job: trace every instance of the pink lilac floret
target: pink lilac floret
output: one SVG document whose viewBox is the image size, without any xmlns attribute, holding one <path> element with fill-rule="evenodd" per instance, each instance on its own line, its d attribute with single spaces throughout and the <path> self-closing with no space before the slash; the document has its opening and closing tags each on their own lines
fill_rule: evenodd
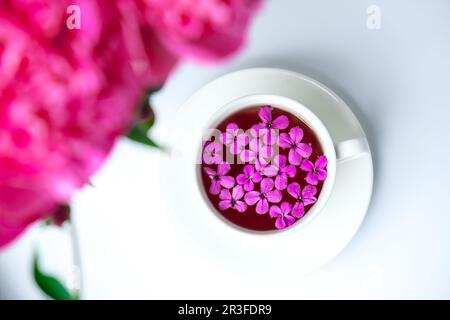
<svg viewBox="0 0 450 320">
<path fill-rule="evenodd" d="M 214 142 L 209 142 L 205 144 L 205 145 L 203 153 L 203 162 L 206 164 L 210 165 L 214 164 L 218 164 L 222 162 L 222 145 L 218 143 Z"/>
<path fill-rule="evenodd" d="M 251 191 L 246 193 L 244 198 L 246 203 L 249 205 L 256 205 L 256 213 L 261 214 L 266 214 L 269 210 L 269 203 L 276 203 L 280 202 L 282 198 L 282 193 L 278 190 L 274 190 L 274 181 L 269 178 L 265 178 L 261 180 L 260 188 L 260 192 L 256 191 Z"/>
<path fill-rule="evenodd" d="M 278 169 L 275 165 L 271 164 L 268 160 L 265 160 L 264 158 L 260 158 L 256 160 L 255 167 L 256 171 L 260 172 L 261 175 L 269 177 L 273 177 L 277 175 Z"/>
<path fill-rule="evenodd" d="M 283 229 L 288 227 L 295 223 L 295 218 L 290 215 L 291 209 L 291 205 L 287 202 L 283 202 L 280 206 L 274 205 L 272 205 L 269 211 L 269 214 L 272 218 L 276 218 L 275 225 L 276 229 Z"/>
<path fill-rule="evenodd" d="M 294 198 L 294 204 L 292 209 L 292 213 L 291 213 L 294 217 L 299 218 L 303 217 L 305 213 L 305 206 L 313 204 L 318 200 L 315 196 L 317 192 L 317 187 L 310 185 L 306 185 L 302 190 L 300 185 L 294 181 L 293 183 L 289 184 L 287 188 L 288 193 Z"/>
<path fill-rule="evenodd" d="M 328 163 L 326 156 L 323 155 L 318 157 L 314 164 L 310 161 L 306 159 L 302 161 L 300 168 L 304 171 L 308 173 L 305 179 L 309 184 L 313 185 L 317 185 L 320 181 L 324 181 L 327 177 L 327 173 L 326 169 L 325 169 Z"/>
<path fill-rule="evenodd" d="M 272 118 L 272 108 L 269 106 L 265 106 L 261 107 L 258 114 L 262 122 L 259 124 L 260 128 L 273 129 L 278 129 L 282 130 L 287 128 L 289 126 L 289 122 L 288 118 L 284 115 L 278 116 L 277 118 L 273 119 Z"/>
<path fill-rule="evenodd" d="M 278 155 L 274 157 L 274 162 L 277 169 L 275 180 L 275 188 L 279 190 L 283 190 L 286 189 L 288 182 L 288 178 L 293 178 L 296 174 L 296 167 L 293 165 L 287 164 L 287 160 L 286 156 L 282 155 Z"/>
<path fill-rule="evenodd" d="M 226 131 L 220 135 L 220 141 L 224 144 L 228 146 L 231 153 L 234 154 L 240 154 L 249 142 L 249 137 L 244 133 L 242 129 L 240 129 L 236 123 L 229 123 L 226 128 Z"/>
<path fill-rule="evenodd" d="M 281 133 L 279 139 L 279 143 L 280 147 L 284 149 L 288 148 L 289 150 L 288 158 L 290 163 L 294 165 L 300 165 L 302 161 L 302 158 L 308 158 L 312 153 L 312 147 L 308 144 L 301 142 L 303 138 L 303 134 L 304 134 L 302 129 L 298 127 L 294 127 L 290 129 L 289 134 L 285 133 Z"/>
<path fill-rule="evenodd" d="M 219 197 L 221 200 L 219 203 L 219 208 L 222 210 L 226 210 L 230 208 L 234 209 L 241 213 L 246 211 L 247 207 L 247 205 L 244 201 L 240 200 L 242 199 L 244 195 L 244 191 L 241 185 L 237 185 L 232 189 L 231 194 L 229 190 L 230 189 L 224 189 L 220 192 Z"/>
<path fill-rule="evenodd" d="M 264 143 L 260 138 L 254 138 L 250 140 L 248 147 L 250 148 L 243 150 L 240 154 L 240 160 L 245 163 L 255 164 L 256 160 L 262 158 L 270 158 L 273 154 L 273 147 Z"/>
<path fill-rule="evenodd" d="M 254 167 L 251 165 L 245 165 L 243 169 L 243 173 L 238 175 L 236 179 L 236 182 L 240 185 L 242 185 L 244 190 L 247 191 L 252 191 L 254 188 L 254 183 L 258 183 L 261 182 L 262 178 L 260 172 L 255 171 Z"/>
<path fill-rule="evenodd" d="M 268 145 L 269 146 L 278 144 L 279 138 L 279 130 L 281 129 L 268 129 L 264 127 L 263 128 L 261 124 L 255 124 L 257 125 L 253 125 L 248 131 L 250 139 L 257 139 L 261 140 L 264 145 Z"/>
<path fill-rule="evenodd" d="M 211 194 L 216 195 L 220 193 L 222 187 L 229 189 L 233 187 L 235 183 L 234 177 L 225 175 L 231 170 L 229 163 L 222 163 L 217 166 L 217 170 L 214 170 L 208 167 L 204 167 L 204 170 L 208 176 L 211 180 L 211 183 L 209 191 Z"/>
</svg>

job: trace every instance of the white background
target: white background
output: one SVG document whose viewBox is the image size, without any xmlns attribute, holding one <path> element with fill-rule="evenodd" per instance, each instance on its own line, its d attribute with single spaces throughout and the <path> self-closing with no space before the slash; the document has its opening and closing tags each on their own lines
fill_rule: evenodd
<svg viewBox="0 0 450 320">
<path fill-rule="evenodd" d="M 319 80 L 336 92 L 348 103 L 363 125 L 371 145 L 374 159 L 375 179 L 373 199 L 366 218 L 353 240 L 342 253 L 324 267 L 305 277 L 300 277 L 288 266 L 283 270 L 268 270 L 266 282 L 256 281 L 195 257 L 172 230 L 161 203 L 159 192 L 159 153 L 126 141 L 121 141 L 106 164 L 93 180 L 95 187 L 88 187 L 75 197 L 74 214 L 80 239 L 84 280 L 83 298 L 434 298 L 450 298 L 450 146 L 450 1 L 365 0 L 325 1 L 270 0 L 254 23 L 247 48 L 236 58 L 217 66 L 202 66 L 184 63 L 172 76 L 153 102 L 159 119 L 153 135 L 162 142 L 173 115 L 186 98 L 205 83 L 229 71 L 258 66 L 280 67 L 300 72 Z M 0 253 L 0 298 L 44 298 L 32 282 L 30 270 L 33 247 L 40 246 L 43 256 L 43 267 L 67 280 L 69 255 L 67 237 L 57 230 L 42 232 L 36 225 L 10 247 Z M 366 9 L 371 3 L 381 7 L 381 30 L 369 30 L 366 26 Z M 292 283 L 276 283 L 278 271 L 292 273 Z"/>
</svg>

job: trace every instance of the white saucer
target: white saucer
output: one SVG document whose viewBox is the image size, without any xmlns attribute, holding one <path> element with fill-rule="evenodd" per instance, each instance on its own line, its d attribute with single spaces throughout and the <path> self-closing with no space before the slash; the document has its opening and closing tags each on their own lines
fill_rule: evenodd
<svg viewBox="0 0 450 320">
<path fill-rule="evenodd" d="M 364 218 L 371 198 L 373 178 L 372 156 L 369 152 L 357 158 L 338 164 L 334 189 L 328 202 L 320 215 L 306 227 L 296 232 L 288 233 L 284 236 L 274 237 L 251 234 L 231 227 L 219 219 L 210 209 L 203 199 L 197 185 L 194 162 L 201 139 L 202 129 L 215 112 L 228 102 L 243 96 L 254 94 L 274 94 L 297 100 L 312 110 L 326 125 L 335 143 L 354 138 L 365 138 L 364 132 L 355 116 L 343 100 L 323 85 L 301 74 L 277 69 L 258 68 L 244 70 L 225 75 L 209 83 L 199 90 L 182 106 L 174 117 L 170 133 L 166 145 L 173 151 L 168 155 L 162 156 L 161 169 L 162 197 L 177 233 L 189 244 L 193 254 L 230 271 L 237 270 L 256 276 L 263 276 L 272 270 L 291 270 L 295 275 L 304 274 L 320 267 L 337 255 L 350 241 L 355 234 Z M 280 276 L 292 276 L 292 272 L 280 272 Z"/>
</svg>

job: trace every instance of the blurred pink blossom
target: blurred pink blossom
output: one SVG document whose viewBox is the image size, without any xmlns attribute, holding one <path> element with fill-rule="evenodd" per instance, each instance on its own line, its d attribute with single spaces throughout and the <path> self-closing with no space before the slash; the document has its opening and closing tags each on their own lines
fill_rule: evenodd
<svg viewBox="0 0 450 320">
<path fill-rule="evenodd" d="M 260 4 L 261 0 L 199 1 L 173 0 L 169 1 L 139 0 L 121 1 L 99 0 L 0 0 L 0 248 L 10 242 L 35 220 L 52 214 L 62 205 L 69 201 L 76 190 L 86 184 L 108 155 L 118 137 L 126 133 L 135 119 L 138 106 L 144 96 L 144 90 L 161 86 L 180 59 L 189 58 L 204 61 L 213 61 L 228 56 L 239 48 L 244 41 L 246 28 L 253 14 Z M 81 30 L 69 30 L 66 26 L 68 5 L 78 5 L 81 10 Z"/>
<path fill-rule="evenodd" d="M 204 62 L 214 62 L 229 56 L 242 47 L 246 40 L 246 31 L 252 18 L 264 2 L 260 0 L 138 0 L 139 5 L 143 9 L 147 22 L 156 32 L 159 38 L 171 52 L 178 56 Z"/>
</svg>

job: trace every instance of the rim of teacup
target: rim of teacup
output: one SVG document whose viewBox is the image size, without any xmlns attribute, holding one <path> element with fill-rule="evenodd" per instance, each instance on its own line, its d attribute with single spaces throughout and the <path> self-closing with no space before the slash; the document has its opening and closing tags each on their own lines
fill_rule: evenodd
<svg viewBox="0 0 450 320">
<path fill-rule="evenodd" d="M 319 215 L 329 199 L 333 188 L 336 174 L 336 154 L 334 143 L 328 130 L 321 120 L 307 107 L 298 101 L 290 98 L 273 94 L 253 94 L 239 97 L 225 104 L 221 107 L 210 117 L 202 131 L 204 134 L 207 130 L 215 128 L 228 116 L 238 111 L 249 107 L 261 105 L 270 105 L 291 113 L 311 128 L 317 137 L 328 160 L 327 170 L 328 174 L 316 202 L 303 217 L 298 220 L 291 226 L 285 229 L 261 231 L 244 228 L 232 222 L 224 217 L 213 205 L 209 199 L 205 187 L 202 182 L 201 173 L 201 165 L 195 164 L 197 186 L 202 198 L 205 202 L 212 213 L 227 226 L 231 229 L 251 235 L 286 235 L 304 228 L 312 222 Z M 196 155 L 198 159 L 202 159 L 203 145 L 204 141 L 201 141 Z"/>
</svg>

